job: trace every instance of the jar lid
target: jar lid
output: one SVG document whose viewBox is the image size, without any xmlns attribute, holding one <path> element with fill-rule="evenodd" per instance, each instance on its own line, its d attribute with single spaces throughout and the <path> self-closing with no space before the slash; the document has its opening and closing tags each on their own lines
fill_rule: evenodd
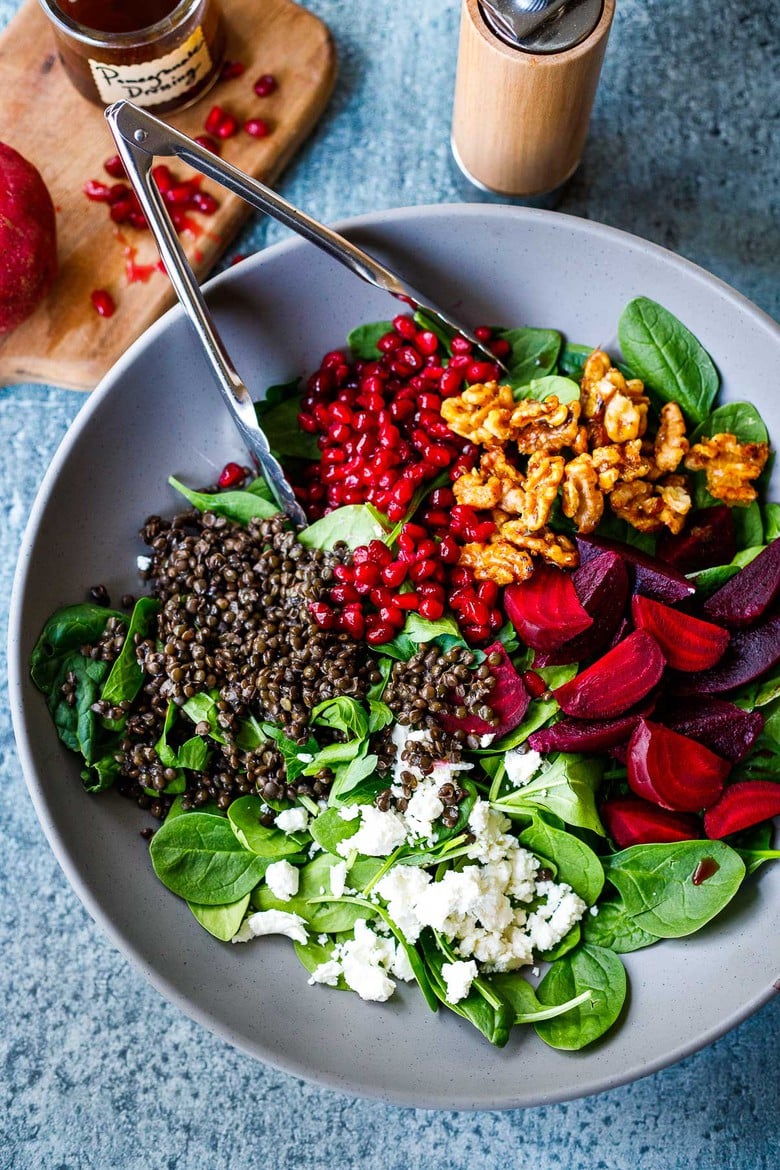
<svg viewBox="0 0 780 1170">
<path fill-rule="evenodd" d="M 572 48 L 588 37 L 598 24 L 603 10 L 603 0 L 479 0 L 481 15 L 492 32 L 511 47 L 533 54 L 555 54 Z"/>
</svg>

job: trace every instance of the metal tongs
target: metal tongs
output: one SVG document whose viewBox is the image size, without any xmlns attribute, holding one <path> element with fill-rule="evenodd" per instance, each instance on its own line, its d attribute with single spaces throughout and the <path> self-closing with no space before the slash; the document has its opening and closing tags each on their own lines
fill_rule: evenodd
<svg viewBox="0 0 780 1170">
<path fill-rule="evenodd" d="M 278 504 L 297 527 L 309 523 L 258 422 L 251 395 L 236 370 L 218 332 L 151 172 L 154 156 L 175 156 L 279 221 L 332 256 L 369 284 L 388 292 L 415 310 L 421 310 L 440 327 L 461 333 L 492 362 L 498 362 L 469 329 L 359 247 L 302 212 L 269 188 L 150 114 L 128 102 L 122 100 L 104 111 L 130 182 L 138 198 L 175 291 L 195 329 L 225 401 L 254 460 L 264 476 Z"/>
</svg>

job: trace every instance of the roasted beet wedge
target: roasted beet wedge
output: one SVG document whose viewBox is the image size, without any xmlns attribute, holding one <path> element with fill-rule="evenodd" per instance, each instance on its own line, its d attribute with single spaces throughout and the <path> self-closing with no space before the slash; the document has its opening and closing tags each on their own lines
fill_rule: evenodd
<svg viewBox="0 0 780 1170">
<path fill-rule="evenodd" d="M 631 546 L 607 539 L 590 536 L 577 536 L 577 542 L 580 553 L 581 565 L 585 565 L 600 552 L 610 551 L 622 557 L 632 571 L 634 590 L 655 600 L 671 604 L 683 601 L 695 592 L 695 586 L 672 566 Z"/>
<path fill-rule="evenodd" d="M 675 676 L 671 684 L 674 691 L 679 694 L 717 694 L 730 691 L 757 678 L 774 667 L 780 660 L 780 613 L 749 630 L 738 630 L 732 634 L 729 646 L 719 663 L 711 669 L 694 676 L 680 674 Z"/>
<path fill-rule="evenodd" d="M 703 695 L 677 699 L 666 707 L 660 716 L 665 725 L 681 734 L 703 743 L 719 755 L 736 764 L 747 757 L 763 728 L 765 720 L 759 711 L 748 712 L 727 701 Z"/>
<path fill-rule="evenodd" d="M 736 552 L 736 544 L 733 518 L 730 506 L 723 504 L 698 510 L 689 515 L 685 530 L 678 534 L 664 533 L 659 538 L 656 551 L 659 559 L 685 574 L 716 566 L 730 563 Z"/>
<path fill-rule="evenodd" d="M 712 806 L 721 794 L 724 782 L 731 769 L 731 763 L 718 756 L 703 745 L 661 725 L 641 718 L 629 742 L 627 761 L 629 787 L 639 796 L 668 809 L 685 812 L 695 812 Z"/>
<path fill-rule="evenodd" d="M 760 619 L 780 594 L 780 539 L 776 539 L 707 600 L 702 608 L 708 617 L 732 627 L 743 627 L 752 625 Z"/>
<path fill-rule="evenodd" d="M 639 703 L 658 683 L 664 670 L 665 660 L 656 640 L 643 630 L 634 632 L 593 664 L 557 689 L 554 694 L 564 713 L 580 719 L 609 719 L 622 714 Z"/>
<path fill-rule="evenodd" d="M 727 630 L 640 595 L 633 595 L 631 606 L 635 627 L 647 630 L 657 641 L 670 667 L 683 672 L 703 671 L 719 662 L 731 638 Z"/>
<path fill-rule="evenodd" d="M 578 569 L 573 576 L 573 585 L 582 606 L 591 619 L 589 627 L 554 650 L 538 654 L 534 664 L 541 666 L 584 661 L 599 653 L 609 645 L 621 623 L 628 592 L 628 575 L 623 558 L 610 552 L 596 555 Z"/>
<path fill-rule="evenodd" d="M 718 801 L 705 813 L 704 820 L 705 834 L 712 839 L 719 839 L 751 827 L 780 814 L 780 784 L 770 781 L 750 781 L 738 782 L 729 786 Z"/>
<path fill-rule="evenodd" d="M 445 730 L 451 733 L 459 729 L 473 735 L 484 735 L 492 733 L 500 737 L 520 724 L 530 702 L 530 695 L 521 677 L 514 668 L 503 646 L 499 641 L 485 648 L 485 654 L 489 656 L 494 653 L 501 654 L 501 663 L 491 668 L 496 680 L 496 685 L 490 695 L 488 702 L 499 722 L 495 727 L 477 716 L 469 715 L 462 719 L 458 719 L 452 716 L 441 716 L 440 721 Z"/>
<path fill-rule="evenodd" d="M 575 589 L 573 575 L 551 566 L 538 564 L 529 578 L 521 583 L 508 586 L 504 593 L 504 609 L 521 639 L 534 650 L 552 650 L 591 627 L 594 619 L 584 609 Z"/>
<path fill-rule="evenodd" d="M 610 836 L 621 849 L 640 844 L 665 843 L 695 839 L 701 836 L 700 824 L 697 817 L 692 815 L 663 809 L 638 797 L 624 797 L 606 801 L 601 805 L 600 814 Z"/>
<path fill-rule="evenodd" d="M 650 714 L 654 706 L 653 702 L 644 703 L 640 711 L 605 720 L 582 720 L 565 717 L 549 727 L 543 728 L 530 736 L 528 742 L 531 748 L 540 752 L 562 751 L 567 752 L 601 752 L 628 742 L 641 716 Z"/>
</svg>

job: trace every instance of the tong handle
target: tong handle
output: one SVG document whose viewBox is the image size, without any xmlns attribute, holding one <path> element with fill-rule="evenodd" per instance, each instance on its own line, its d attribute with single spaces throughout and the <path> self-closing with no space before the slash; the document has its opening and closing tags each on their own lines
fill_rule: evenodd
<svg viewBox="0 0 780 1170">
<path fill-rule="evenodd" d="M 158 120 L 124 101 L 107 108 L 105 114 L 130 181 L 148 222 L 172 285 L 198 336 L 224 399 L 250 452 L 262 471 L 277 502 L 297 526 L 305 527 L 308 521 L 268 443 L 267 438 L 258 423 L 253 402 L 246 386 L 238 374 L 219 334 L 192 269 L 181 245 L 151 172 L 154 155 L 175 153 L 187 159 L 184 147 L 197 146 Z M 175 149 L 169 149 L 168 134 L 175 140 Z"/>
</svg>

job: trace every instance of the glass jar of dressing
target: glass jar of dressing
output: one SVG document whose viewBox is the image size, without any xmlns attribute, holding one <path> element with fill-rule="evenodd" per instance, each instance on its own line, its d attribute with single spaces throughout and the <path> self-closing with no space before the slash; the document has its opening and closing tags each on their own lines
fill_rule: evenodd
<svg viewBox="0 0 780 1170">
<path fill-rule="evenodd" d="M 224 55 L 225 35 L 217 0 L 39 0 L 52 24 L 60 58 L 70 80 L 83 96 L 103 107 L 119 100 L 129 100 L 158 114 L 188 106 L 208 90 L 218 77 Z"/>
</svg>

